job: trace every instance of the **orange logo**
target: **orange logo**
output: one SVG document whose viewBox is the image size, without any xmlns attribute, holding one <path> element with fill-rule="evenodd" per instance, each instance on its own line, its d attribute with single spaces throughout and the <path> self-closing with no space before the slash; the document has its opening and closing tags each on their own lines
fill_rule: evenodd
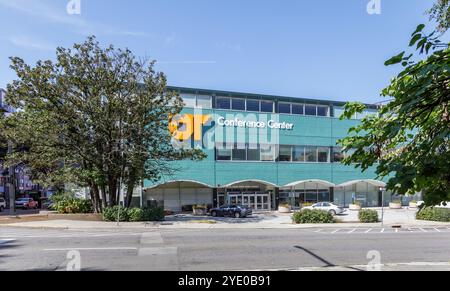
<svg viewBox="0 0 450 291">
<path fill-rule="evenodd" d="M 209 121 L 211 117 L 207 115 L 181 114 L 183 115 L 178 115 L 173 118 L 169 124 L 169 130 L 173 137 L 175 139 L 179 141 L 185 141 L 190 140 L 193 135 L 195 141 L 201 141 L 203 133 L 203 126 Z"/>
</svg>

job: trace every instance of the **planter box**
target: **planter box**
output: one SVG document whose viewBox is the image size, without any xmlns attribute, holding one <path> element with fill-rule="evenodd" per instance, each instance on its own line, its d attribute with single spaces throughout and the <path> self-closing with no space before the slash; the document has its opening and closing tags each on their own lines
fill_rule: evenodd
<svg viewBox="0 0 450 291">
<path fill-rule="evenodd" d="M 291 213 L 292 211 L 291 207 L 289 207 L 279 206 L 278 208 L 278 212 L 281 213 Z"/>
<path fill-rule="evenodd" d="M 349 210 L 353 211 L 357 211 L 361 210 L 362 207 L 359 205 L 354 204 L 350 204 L 349 206 Z"/>
<path fill-rule="evenodd" d="M 418 208 L 418 204 L 416 203 L 410 202 L 409 204 L 409 208 Z"/>
<path fill-rule="evenodd" d="M 389 203 L 389 208 L 392 209 L 402 209 L 402 204 L 400 203 Z"/>
<path fill-rule="evenodd" d="M 194 208 L 193 211 L 193 215 L 200 216 L 205 216 L 207 214 L 207 210 L 205 209 L 198 208 Z"/>
</svg>

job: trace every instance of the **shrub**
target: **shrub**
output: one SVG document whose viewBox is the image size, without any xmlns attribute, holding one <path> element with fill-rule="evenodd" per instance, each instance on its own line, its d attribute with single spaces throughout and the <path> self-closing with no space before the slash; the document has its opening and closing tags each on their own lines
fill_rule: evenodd
<svg viewBox="0 0 450 291">
<path fill-rule="evenodd" d="M 123 207 L 115 206 L 111 208 L 105 208 L 103 211 L 103 219 L 106 221 L 117 221 L 118 217 L 118 212 L 120 208 L 120 222 L 130 222 L 153 221 L 160 221 L 164 220 L 165 214 L 164 209 L 160 207 L 138 208 L 132 208 L 128 209 Z"/>
<path fill-rule="evenodd" d="M 194 204 L 193 209 L 202 209 L 206 210 L 207 208 L 207 206 L 205 205 L 195 205 Z"/>
<path fill-rule="evenodd" d="M 164 220 L 165 215 L 164 208 L 160 207 L 153 207 L 151 208 L 144 208 L 143 210 L 144 214 L 143 219 L 145 221 L 160 221 Z"/>
<path fill-rule="evenodd" d="M 378 212 L 376 210 L 370 209 L 364 209 L 359 212 L 358 217 L 361 223 L 374 223 L 379 222 Z"/>
<path fill-rule="evenodd" d="M 63 214 L 83 214 L 92 213 L 93 211 L 93 206 L 90 200 L 76 198 L 65 197 L 61 199 L 57 199 L 58 201 L 54 203 L 53 209 L 55 209 L 58 213 Z"/>
<path fill-rule="evenodd" d="M 125 208 L 121 206 L 115 206 L 113 207 L 104 208 L 103 211 L 103 219 L 106 221 L 117 221 L 119 216 L 120 214 L 119 221 L 124 222 L 130 221 L 129 220 L 128 209 Z M 119 211 L 120 209 L 120 213 L 118 213 Z"/>
<path fill-rule="evenodd" d="M 444 208 L 434 208 L 426 207 L 428 208 L 424 208 L 417 213 L 416 218 L 416 219 L 421 220 L 431 221 L 444 222 L 450 222 L 450 209 Z"/>
<path fill-rule="evenodd" d="M 294 223 L 299 224 L 314 223 L 312 224 L 321 223 L 334 223 L 333 215 L 327 212 L 328 211 L 318 210 L 313 210 L 307 209 L 302 211 L 294 213 L 293 217 L 292 218 Z"/>
<path fill-rule="evenodd" d="M 129 221 L 132 222 L 139 222 L 144 220 L 144 216 L 145 214 L 143 209 L 139 208 L 131 208 L 133 209 L 128 209 L 128 213 Z"/>
<path fill-rule="evenodd" d="M 289 203 L 282 203 L 278 206 L 286 208 L 290 208 L 291 207 Z"/>
</svg>

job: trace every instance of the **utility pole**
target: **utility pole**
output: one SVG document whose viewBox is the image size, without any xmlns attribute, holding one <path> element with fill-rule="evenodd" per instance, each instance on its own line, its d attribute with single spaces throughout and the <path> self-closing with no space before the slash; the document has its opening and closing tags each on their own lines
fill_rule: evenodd
<svg viewBox="0 0 450 291">
<path fill-rule="evenodd" d="M 9 177 L 8 186 L 9 196 L 10 204 L 9 202 L 10 210 L 10 216 L 15 216 L 16 214 L 15 206 L 16 186 L 15 171 L 15 167 L 11 165 L 9 168 Z M 12 154 L 12 143 L 8 141 L 8 154 Z"/>
</svg>

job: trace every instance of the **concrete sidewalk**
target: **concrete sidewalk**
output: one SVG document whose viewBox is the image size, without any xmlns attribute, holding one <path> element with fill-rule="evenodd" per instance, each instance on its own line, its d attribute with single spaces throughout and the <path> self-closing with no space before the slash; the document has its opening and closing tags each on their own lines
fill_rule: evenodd
<svg viewBox="0 0 450 291">
<path fill-rule="evenodd" d="M 358 222 L 357 212 L 347 211 L 344 215 L 340 215 L 336 217 L 339 222 L 332 224 L 305 224 L 297 225 L 292 223 L 291 214 L 280 214 L 275 212 L 256 214 L 249 218 L 242 219 L 228 218 L 197 217 L 192 215 L 175 215 L 166 217 L 166 221 L 162 222 L 147 222 L 149 223 L 137 222 L 124 223 L 97 221 L 57 220 L 33 221 L 4 224 L 0 225 L 0 227 L 14 227 L 37 228 L 45 229 L 49 228 L 64 229 L 296 229 L 319 228 L 353 228 L 390 227 L 399 225 L 404 228 L 411 227 L 449 227 L 450 223 L 423 221 L 415 220 L 416 209 L 406 209 L 394 210 L 386 209 L 384 216 L 384 224 L 379 223 L 363 224 Z M 381 218 L 381 209 L 375 209 L 380 212 Z"/>
</svg>

